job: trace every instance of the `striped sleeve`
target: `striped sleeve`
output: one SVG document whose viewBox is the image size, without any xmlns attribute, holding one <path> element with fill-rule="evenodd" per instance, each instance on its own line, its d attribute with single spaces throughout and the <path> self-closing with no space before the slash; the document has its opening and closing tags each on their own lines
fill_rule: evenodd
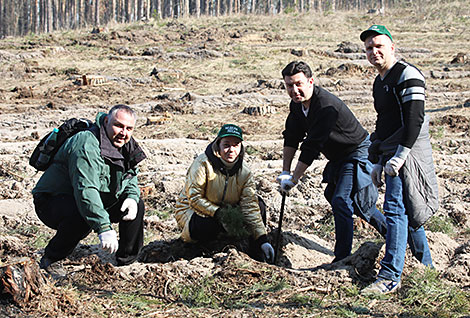
<svg viewBox="0 0 470 318">
<path fill-rule="evenodd" d="M 403 118 L 404 133 L 402 141 L 400 143 L 403 147 L 411 148 L 414 144 L 418 136 L 424 121 L 425 91 L 425 80 L 423 74 L 414 66 L 407 64 L 401 75 L 397 83 L 396 92 L 401 101 Z"/>
</svg>

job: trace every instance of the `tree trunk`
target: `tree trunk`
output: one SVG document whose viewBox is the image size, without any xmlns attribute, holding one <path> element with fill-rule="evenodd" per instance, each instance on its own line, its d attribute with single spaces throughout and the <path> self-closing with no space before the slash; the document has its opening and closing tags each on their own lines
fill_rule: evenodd
<svg viewBox="0 0 470 318">
<path fill-rule="evenodd" d="M 137 4 L 137 0 L 133 0 L 132 2 L 133 8 L 132 7 L 133 11 L 132 9 L 133 14 L 132 21 L 137 21 L 138 19 Z"/>
<path fill-rule="evenodd" d="M 57 15 L 58 21 L 58 28 L 60 29 L 64 29 L 65 25 L 65 7 L 66 1 L 57 0 L 57 11 L 58 17 Z"/>
<path fill-rule="evenodd" d="M 46 281 L 39 268 L 37 262 L 30 258 L 22 258 L 0 266 L 0 290 L 3 294 L 7 294 L 11 296 L 14 302 L 21 306 L 25 304 L 36 295 L 39 295 L 41 291 L 41 287 L 46 283 Z"/>
<path fill-rule="evenodd" d="M 184 5 L 183 16 L 185 17 L 189 17 L 190 13 L 190 0 L 184 0 Z"/>
<path fill-rule="evenodd" d="M 22 35 L 26 34 L 29 30 L 29 21 L 30 23 L 29 16 L 29 12 L 30 2 L 29 0 L 25 0 L 24 2 L 23 0 L 21 7 L 19 7 L 20 13 L 18 29 L 19 34 Z"/>
<path fill-rule="evenodd" d="M 77 27 L 76 18 L 77 7 L 76 6 L 76 0 L 71 0 L 70 3 L 70 21 L 72 29 Z"/>
<path fill-rule="evenodd" d="M 109 20 L 113 22 L 116 22 L 117 21 L 116 16 L 116 0 L 112 0 L 111 3 L 111 7 L 110 11 L 111 9 Z"/>
<path fill-rule="evenodd" d="M 94 24 L 95 26 L 99 26 L 100 24 L 100 9 L 99 11 L 100 6 L 99 4 L 99 0 L 94 0 L 95 2 L 94 19 Z"/>
<path fill-rule="evenodd" d="M 162 18 L 162 4 L 161 0 L 156 0 L 156 10 L 157 18 L 160 19 Z"/>
<path fill-rule="evenodd" d="M 146 2 L 146 11 L 145 15 L 147 20 L 149 20 L 151 17 L 151 10 L 150 12 L 151 5 L 150 0 L 149 0 L 144 1 Z"/>
<path fill-rule="evenodd" d="M 200 1 L 202 0 L 195 0 L 195 14 L 196 18 L 199 18 L 201 13 L 201 9 L 200 6 L 201 2 Z"/>
<path fill-rule="evenodd" d="M 41 24 L 41 28 L 39 29 L 43 32 L 47 32 L 47 26 L 46 22 L 47 12 L 46 1 L 48 0 L 41 0 L 41 7 L 39 12 L 40 14 Z"/>
<path fill-rule="evenodd" d="M 226 13 L 227 15 L 231 15 L 233 11 L 233 4 L 232 0 L 228 0 L 226 5 L 227 7 Z"/>
<path fill-rule="evenodd" d="M 384 0 L 379 0 L 379 11 L 381 15 L 384 15 L 385 13 L 385 4 Z"/>
<path fill-rule="evenodd" d="M 66 0 L 64 6 L 64 25 L 66 29 L 68 29 L 72 27 L 70 21 L 71 11 L 70 0 Z"/>
<path fill-rule="evenodd" d="M 0 39 L 4 37 L 5 35 L 5 25 L 4 8 L 4 0 L 0 0 Z"/>
<path fill-rule="evenodd" d="M 84 9 L 83 0 L 77 0 L 77 28 L 81 28 L 83 24 L 84 14 Z"/>
<path fill-rule="evenodd" d="M 130 0 L 123 0 L 125 1 L 124 6 L 124 15 L 123 13 L 124 21 L 126 22 L 130 22 Z"/>
</svg>

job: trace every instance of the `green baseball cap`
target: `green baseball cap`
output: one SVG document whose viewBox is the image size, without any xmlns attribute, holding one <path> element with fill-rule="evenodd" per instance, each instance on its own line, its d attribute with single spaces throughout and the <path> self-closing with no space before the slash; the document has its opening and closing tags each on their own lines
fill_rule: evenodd
<svg viewBox="0 0 470 318">
<path fill-rule="evenodd" d="M 393 42 L 392 36 L 385 26 L 381 25 L 373 25 L 364 31 L 360 34 L 360 39 L 364 42 L 369 36 L 374 35 L 384 35 L 388 36 L 391 40 Z"/>
<path fill-rule="evenodd" d="M 224 124 L 218 133 L 217 138 L 221 138 L 229 136 L 233 136 L 238 138 L 243 141 L 242 133 L 242 129 L 239 127 L 233 124 Z"/>
</svg>

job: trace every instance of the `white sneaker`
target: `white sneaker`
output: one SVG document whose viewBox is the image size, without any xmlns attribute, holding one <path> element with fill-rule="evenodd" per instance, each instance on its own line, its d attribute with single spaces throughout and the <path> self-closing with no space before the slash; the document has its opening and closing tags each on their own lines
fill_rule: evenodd
<svg viewBox="0 0 470 318">
<path fill-rule="evenodd" d="M 401 287 L 401 283 L 400 281 L 396 282 L 397 281 L 387 280 L 382 278 L 378 278 L 376 281 L 365 288 L 361 291 L 361 295 L 380 294 L 386 294 L 396 292 Z"/>
</svg>

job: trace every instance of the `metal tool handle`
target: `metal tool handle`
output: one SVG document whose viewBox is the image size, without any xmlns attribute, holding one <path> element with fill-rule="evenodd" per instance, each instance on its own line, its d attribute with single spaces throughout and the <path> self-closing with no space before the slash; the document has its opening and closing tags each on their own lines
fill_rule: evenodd
<svg viewBox="0 0 470 318">
<path fill-rule="evenodd" d="M 276 264 L 278 259 L 280 245 L 281 243 L 281 237 L 282 225 L 284 210 L 286 197 L 286 193 L 284 191 L 282 194 L 282 199 L 280 212 L 278 228 L 276 242 L 275 249 L 274 264 Z"/>
</svg>

